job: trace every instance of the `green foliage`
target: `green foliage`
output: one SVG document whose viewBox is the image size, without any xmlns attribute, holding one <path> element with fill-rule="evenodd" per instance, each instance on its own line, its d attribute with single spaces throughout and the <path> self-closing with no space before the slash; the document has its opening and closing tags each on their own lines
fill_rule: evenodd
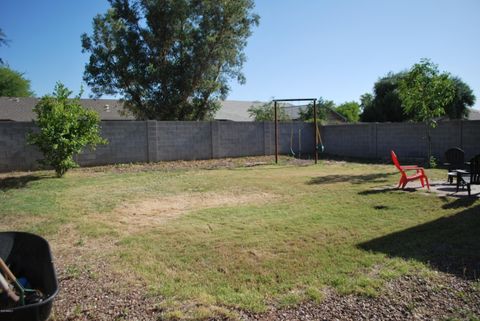
<svg viewBox="0 0 480 321">
<path fill-rule="evenodd" d="M 399 97 L 401 98 L 405 112 L 413 115 L 414 120 L 429 122 L 429 126 L 434 126 L 433 119 L 445 114 L 445 108 L 453 101 L 455 94 L 455 87 L 448 73 L 439 73 L 438 66 L 427 59 L 422 59 L 419 63 L 415 64 L 405 75 L 399 82 Z"/>
<path fill-rule="evenodd" d="M 252 105 L 248 110 L 249 115 L 255 119 L 255 121 L 274 121 L 274 102 L 270 102 L 257 106 Z M 278 103 L 277 106 L 277 114 L 278 120 L 283 121 L 291 120 L 285 109 L 285 105 Z"/>
<path fill-rule="evenodd" d="M 447 116 L 451 119 L 458 119 L 467 118 L 469 113 L 469 107 L 472 107 L 474 105 L 476 98 L 471 88 L 464 82 L 458 77 L 450 77 L 455 87 L 455 93 L 453 101 L 445 107 L 445 112 Z"/>
<path fill-rule="evenodd" d="M 429 164 L 430 168 L 436 168 L 438 165 L 437 160 L 434 156 L 430 156 L 429 160 Z"/>
<path fill-rule="evenodd" d="M 316 104 L 317 110 L 317 120 L 324 121 L 327 119 L 327 113 L 329 109 L 331 110 L 335 110 L 335 104 L 333 101 L 324 99 L 325 98 L 321 97 L 317 100 Z M 313 104 L 311 103 L 304 109 L 300 111 L 299 115 L 300 120 L 308 122 L 313 122 L 314 117 Z"/>
<path fill-rule="evenodd" d="M 348 122 L 358 122 L 360 118 L 360 106 L 357 102 L 353 101 L 349 102 L 346 102 L 340 105 L 336 108 L 336 111 L 347 119 Z"/>
<path fill-rule="evenodd" d="M 374 99 L 373 95 L 369 93 L 366 93 L 360 96 L 360 106 L 362 113 L 367 109 L 370 108 L 373 103 L 373 99 Z"/>
<path fill-rule="evenodd" d="M 73 158 L 74 155 L 80 153 L 84 147 L 88 145 L 93 148 L 98 144 L 105 144 L 106 140 L 102 139 L 99 134 L 99 116 L 95 111 L 86 109 L 81 106 L 79 102 L 79 97 L 72 99 L 68 98 L 72 93 L 62 83 L 57 83 L 54 91 L 53 96 L 44 96 L 35 107 L 34 111 L 37 115 L 37 119 L 36 123 L 39 128 L 39 133 L 30 133 L 28 136 L 29 143 L 37 146 L 43 154 L 45 158 L 40 163 L 53 167 L 58 177 L 63 176 L 68 169 L 78 166 Z"/>
<path fill-rule="evenodd" d="M 373 95 L 369 93 L 362 95 L 360 99 L 362 112 L 360 119 L 365 122 L 399 122 L 417 119 L 414 109 L 407 111 L 403 106 L 399 93 L 399 85 L 401 81 L 407 74 L 407 72 L 394 73 L 390 72 L 386 76 L 379 79 L 374 85 L 374 90 Z M 453 100 L 444 106 L 445 115 L 452 119 L 461 119 L 468 117 L 469 107 L 473 106 L 475 102 L 475 97 L 471 88 L 458 77 L 447 76 L 453 82 L 455 89 L 455 96 Z"/>
<path fill-rule="evenodd" d="M 29 97 L 34 95 L 30 88 L 30 81 L 24 78 L 22 73 L 13 70 L 6 66 L 0 66 L 0 96 L 13 97 Z"/>
<path fill-rule="evenodd" d="M 379 79 L 374 85 L 374 91 L 373 95 L 369 94 L 364 94 L 360 99 L 361 101 L 362 113 L 360 117 L 361 121 L 366 122 L 400 122 L 405 121 L 411 118 L 403 109 L 401 100 L 398 94 L 398 90 L 399 82 L 405 74 L 403 71 L 399 73 L 389 73 L 385 76 Z"/>
<path fill-rule="evenodd" d="M 453 81 L 447 73 L 439 73 L 438 66 L 427 59 L 422 59 L 419 63 L 415 64 L 401 80 L 399 84 L 399 94 L 406 112 L 413 115 L 414 120 L 425 122 L 427 130 L 428 152 L 428 160 L 431 160 L 431 143 L 430 128 L 436 126 L 435 118 L 445 114 L 445 108 L 452 103 L 455 97 L 455 85 Z"/>
<path fill-rule="evenodd" d="M 258 24 L 259 17 L 251 12 L 254 6 L 253 0 L 205 0 L 201 1 L 179 0 L 109 0 L 111 7 L 106 14 L 96 16 L 93 21 L 93 35 L 82 34 L 82 51 L 90 53 L 90 59 L 85 70 L 84 79 L 96 95 L 107 94 L 118 94 L 124 97 L 126 107 L 139 119 L 176 120 L 202 120 L 214 114 L 219 107 L 219 100 L 225 98 L 230 89 L 228 83 L 231 78 L 243 83 L 245 79 L 241 71 L 245 58 L 243 50 L 251 33 L 251 28 Z"/>
</svg>

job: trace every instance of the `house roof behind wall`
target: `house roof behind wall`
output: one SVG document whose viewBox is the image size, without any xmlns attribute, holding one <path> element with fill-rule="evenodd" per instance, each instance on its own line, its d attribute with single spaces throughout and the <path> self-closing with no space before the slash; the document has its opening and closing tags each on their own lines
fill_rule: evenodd
<svg viewBox="0 0 480 321">
<path fill-rule="evenodd" d="M 38 102 L 40 98 L 26 97 L 0 97 L 0 120 L 25 121 L 31 121 L 36 119 L 36 115 L 33 111 L 33 109 Z M 133 120 L 134 116 L 123 115 L 120 113 L 123 109 L 122 103 L 117 100 L 103 99 L 81 99 L 80 101 L 83 107 L 95 110 L 100 116 L 101 120 Z"/>
<path fill-rule="evenodd" d="M 26 97 L 0 97 L 0 120 L 23 121 L 33 121 L 36 117 L 33 109 L 38 102 L 40 98 Z M 133 115 L 123 114 L 123 104 L 120 100 L 106 99 L 81 99 L 80 102 L 83 107 L 92 109 L 99 113 L 101 120 L 134 120 Z M 248 108 L 253 105 L 258 105 L 262 104 L 261 102 L 239 101 L 221 101 L 222 106 L 215 116 L 215 120 L 246 121 L 253 121 L 248 112 Z"/>
</svg>

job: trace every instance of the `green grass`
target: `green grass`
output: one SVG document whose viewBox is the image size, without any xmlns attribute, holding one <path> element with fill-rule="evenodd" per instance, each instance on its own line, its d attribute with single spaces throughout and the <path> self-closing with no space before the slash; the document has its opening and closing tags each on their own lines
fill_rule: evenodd
<svg viewBox="0 0 480 321">
<path fill-rule="evenodd" d="M 369 296 L 380 295 L 385 281 L 407 273 L 429 273 L 435 269 L 457 274 L 457 268 L 472 274 L 470 260 L 479 260 L 479 238 L 476 232 L 480 228 L 479 202 L 468 202 L 428 195 L 390 190 L 371 190 L 376 187 L 396 184 L 398 176 L 393 166 L 350 163 L 322 163 L 315 166 L 270 165 L 250 168 L 203 170 L 178 170 L 116 173 L 73 171 L 60 180 L 42 172 L 30 174 L 29 178 L 1 178 L 0 215 L 3 230 L 13 228 L 35 232 L 62 243 L 62 229 L 68 226 L 76 232 L 77 238 L 71 245 L 88 253 L 89 241 L 100 243 L 106 239 L 115 239 L 115 248 L 100 248 L 113 269 L 127 278 L 138 278 L 147 283 L 150 295 L 160 297 L 168 307 L 167 314 L 172 318 L 202 317 L 214 314 L 228 314 L 234 307 L 261 313 L 271 304 L 278 307 L 293 306 L 307 300 L 321 302 L 326 288 L 330 287 L 343 294 L 352 293 Z M 226 204 L 193 209 L 157 224 L 152 224 L 140 229 L 126 230 L 119 223 L 119 205 L 182 195 L 251 195 L 266 194 L 265 200 L 232 205 Z M 444 171 L 434 170 L 427 172 L 432 177 L 444 177 Z M 77 271 L 72 266 L 70 272 L 74 278 Z M 440 246 L 447 239 L 447 247 Z"/>
</svg>

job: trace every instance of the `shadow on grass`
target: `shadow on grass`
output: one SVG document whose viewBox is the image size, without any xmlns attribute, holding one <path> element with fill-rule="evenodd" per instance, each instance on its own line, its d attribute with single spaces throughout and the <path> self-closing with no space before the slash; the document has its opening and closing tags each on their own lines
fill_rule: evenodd
<svg viewBox="0 0 480 321">
<path fill-rule="evenodd" d="M 310 185 L 317 185 L 337 183 L 345 182 L 349 182 L 353 184 L 374 183 L 384 183 L 388 181 L 387 178 L 392 175 L 397 175 L 397 173 L 374 173 L 376 174 L 356 175 L 330 175 L 315 177 L 310 180 L 307 184 Z"/>
<path fill-rule="evenodd" d="M 448 201 L 450 200 L 446 197 L 441 197 L 441 199 L 446 203 L 441 207 L 444 209 L 452 209 L 467 208 L 471 206 L 475 203 L 476 199 L 477 198 L 471 197 L 466 196 L 464 197 L 460 197 L 451 202 Z"/>
<path fill-rule="evenodd" d="M 0 190 L 5 192 L 12 189 L 21 189 L 27 187 L 27 185 L 31 182 L 43 179 L 52 178 L 47 176 L 31 175 L 25 175 L 23 176 L 16 176 L 0 178 Z"/>
<path fill-rule="evenodd" d="M 371 195 L 381 194 L 391 192 L 405 192 L 412 193 L 417 191 L 419 189 L 415 188 L 408 188 L 400 189 L 396 187 L 387 187 L 383 188 L 379 188 L 371 189 L 359 192 L 357 193 L 360 195 L 366 196 Z"/>
<path fill-rule="evenodd" d="M 423 262 L 440 271 L 471 279 L 480 279 L 480 203 L 449 217 L 445 217 L 401 231 L 397 232 L 362 243 L 357 245 L 362 249 L 369 251 L 384 253 L 392 257 L 400 257 L 406 259 L 412 259 Z M 468 201 L 455 200 L 450 208 L 459 208 L 463 206 L 468 206 Z"/>
</svg>

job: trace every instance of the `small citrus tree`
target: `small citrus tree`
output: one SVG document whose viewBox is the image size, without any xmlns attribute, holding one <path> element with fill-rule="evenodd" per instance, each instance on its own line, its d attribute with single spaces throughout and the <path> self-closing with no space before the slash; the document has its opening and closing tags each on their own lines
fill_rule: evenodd
<svg viewBox="0 0 480 321">
<path fill-rule="evenodd" d="M 440 73 L 437 65 L 433 63 L 428 59 L 422 59 L 419 63 L 415 64 L 402 78 L 399 83 L 399 95 L 402 101 L 402 104 L 406 114 L 412 114 L 415 120 L 424 122 L 426 126 L 426 130 L 428 147 L 428 160 L 431 165 L 435 164 L 435 160 L 432 156 L 431 149 L 431 140 L 430 129 L 436 127 L 436 123 L 435 118 L 445 114 L 445 108 L 453 101 L 455 94 L 455 86 L 448 73 Z"/>
<path fill-rule="evenodd" d="M 79 166 L 73 159 L 74 155 L 80 153 L 84 147 L 88 145 L 93 148 L 99 144 L 105 144 L 107 141 L 100 136 L 99 116 L 95 111 L 86 109 L 81 106 L 79 100 L 80 95 L 72 99 L 68 97 L 73 93 L 60 83 L 56 84 L 53 95 L 47 95 L 43 97 L 35 107 L 34 111 L 37 115 L 37 119 L 36 123 L 39 128 L 39 133 L 29 133 L 27 138 L 29 143 L 37 146 L 44 155 L 44 159 L 40 161 L 41 164 L 53 167 L 58 177 L 61 177 L 71 168 Z"/>
</svg>

